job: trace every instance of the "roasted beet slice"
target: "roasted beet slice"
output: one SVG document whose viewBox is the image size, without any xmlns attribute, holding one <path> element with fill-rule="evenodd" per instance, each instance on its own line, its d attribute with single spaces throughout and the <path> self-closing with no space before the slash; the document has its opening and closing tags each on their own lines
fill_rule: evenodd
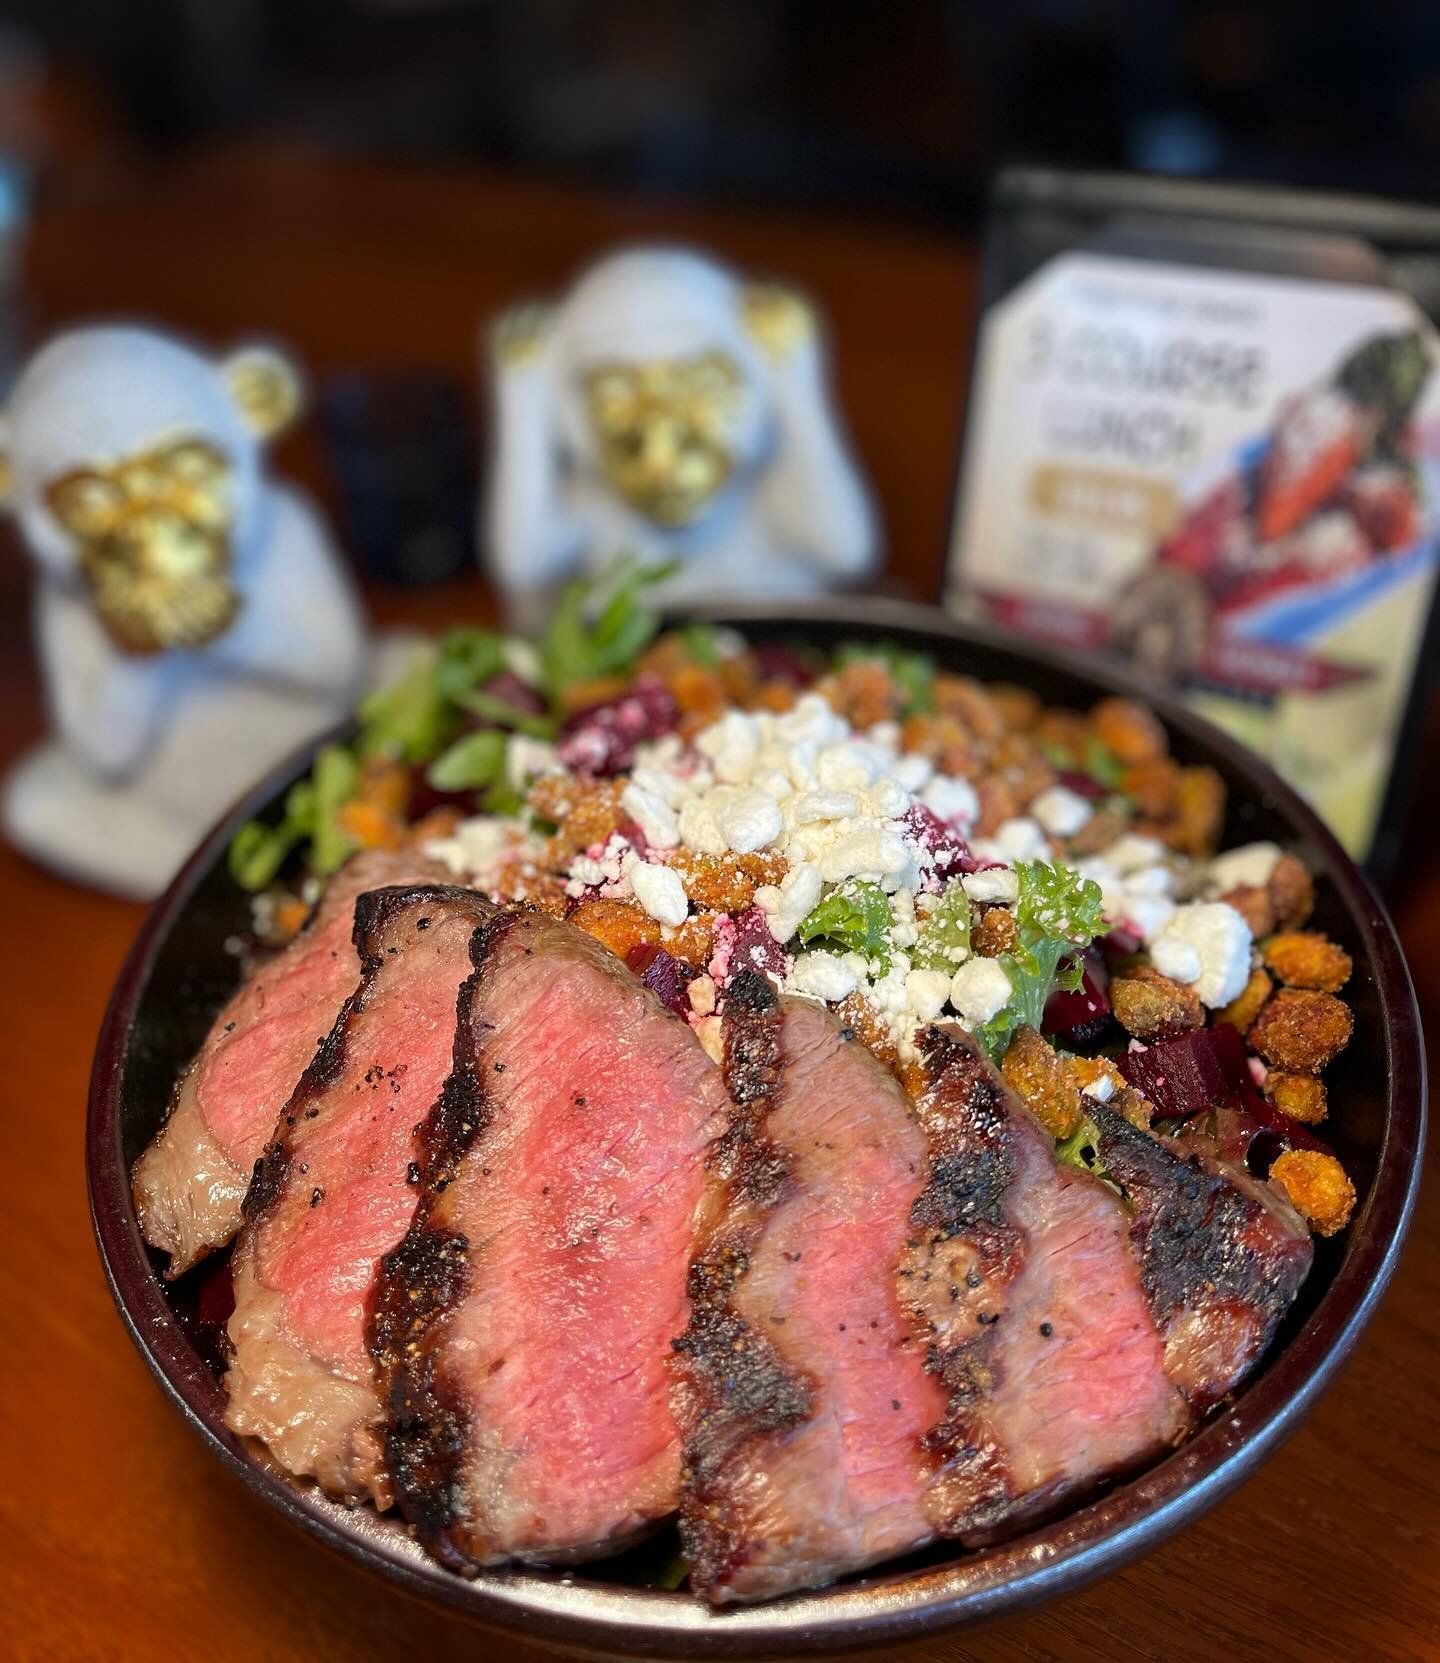
<svg viewBox="0 0 1440 1663">
<path fill-rule="evenodd" d="M 676 958 L 660 945 L 651 943 L 640 945 L 629 954 L 627 961 L 629 967 L 656 996 L 665 1007 L 677 1016 L 687 1017 L 690 1009 L 687 991 L 690 983 L 699 974 L 694 967 Z"/>
<path fill-rule="evenodd" d="M 934 873 L 943 880 L 955 875 L 977 871 L 982 866 L 998 863 L 977 861 L 963 835 L 951 825 L 942 820 L 926 805 L 915 802 L 902 819 L 903 830 L 932 856 Z"/>
<path fill-rule="evenodd" d="M 675 731 L 680 714 L 674 700 L 657 677 L 642 674 L 622 697 L 578 711 L 564 725 L 557 748 L 560 760 L 573 771 L 593 777 L 610 777 L 632 766 L 638 744 L 662 738 Z"/>
<path fill-rule="evenodd" d="M 1225 1023 L 1214 1027 L 1191 1030 L 1177 1037 L 1123 1055 L 1116 1061 L 1125 1078 L 1148 1098 L 1161 1118 L 1187 1120 L 1213 1107 L 1248 1108 L 1257 1096 L 1241 1034 Z"/>
<path fill-rule="evenodd" d="M 1112 1025 L 1110 1000 L 1103 984 L 1105 980 L 1103 969 L 1097 967 L 1095 974 L 1087 964 L 1080 988 L 1072 991 L 1060 989 L 1052 993 L 1046 1005 L 1041 1032 L 1060 1041 L 1069 1049 L 1091 1044 L 1103 1036 Z"/>
</svg>

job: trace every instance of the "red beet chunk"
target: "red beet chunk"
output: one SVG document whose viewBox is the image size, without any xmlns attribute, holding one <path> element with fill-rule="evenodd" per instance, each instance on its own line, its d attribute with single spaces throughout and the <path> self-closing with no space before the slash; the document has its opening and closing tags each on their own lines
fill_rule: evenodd
<svg viewBox="0 0 1440 1663">
<path fill-rule="evenodd" d="M 816 678 L 813 668 L 793 649 L 779 642 L 763 642 L 751 649 L 762 680 L 784 680 L 799 688 L 809 687 Z"/>
<path fill-rule="evenodd" d="M 692 966 L 676 958 L 657 944 L 645 944 L 636 948 L 628 957 L 629 967 L 673 1014 L 684 1017 L 689 1014 L 688 986 L 698 973 Z"/>
<path fill-rule="evenodd" d="M 729 960 L 728 976 L 732 978 L 742 970 L 748 969 L 777 981 L 783 979 L 786 967 L 785 949 L 770 932 L 768 917 L 759 907 L 753 906 L 744 912 L 731 915 L 735 926 L 735 936 Z"/>
<path fill-rule="evenodd" d="M 1057 772 L 1057 782 L 1090 801 L 1099 801 L 1109 795 L 1108 789 L 1091 775 L 1076 770 L 1062 769 Z"/>
<path fill-rule="evenodd" d="M 1188 1119 L 1214 1107 L 1247 1108 L 1257 1095 L 1240 1032 L 1224 1023 L 1211 1028 L 1194 1030 L 1138 1051 L 1128 1052 L 1116 1060 L 1125 1078 L 1148 1098 L 1161 1118 Z"/>
<path fill-rule="evenodd" d="M 1052 993 L 1047 1003 L 1042 1023 L 1042 1033 L 1055 1037 L 1072 1046 L 1089 1043 L 1098 1037 L 1109 1026 L 1111 1007 L 1109 999 L 1101 980 L 1087 964 L 1080 988 L 1072 991 L 1059 989 Z"/>
<path fill-rule="evenodd" d="M 943 821 L 926 805 L 917 802 L 905 814 L 901 824 L 908 835 L 932 856 L 935 874 L 942 879 L 978 870 L 984 863 L 977 860 L 963 835 L 952 826 Z"/>
<path fill-rule="evenodd" d="M 610 777 L 632 766 L 638 744 L 666 737 L 678 726 L 679 710 L 667 689 L 655 676 L 641 676 L 622 697 L 577 712 L 565 722 L 557 748 L 560 760 L 573 771 L 593 777 Z"/>
</svg>

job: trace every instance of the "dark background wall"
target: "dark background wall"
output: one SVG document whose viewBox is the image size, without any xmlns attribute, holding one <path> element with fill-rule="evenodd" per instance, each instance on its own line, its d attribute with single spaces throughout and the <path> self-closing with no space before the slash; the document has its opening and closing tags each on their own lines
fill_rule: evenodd
<svg viewBox="0 0 1440 1663">
<path fill-rule="evenodd" d="M 577 0 L 114 0 L 4 0 L 0 16 L 91 77 L 141 141 L 164 149 L 235 131 L 295 137 L 341 149 L 423 159 L 498 164 L 645 192 L 843 208 L 959 227 L 974 224 L 994 165 L 1014 157 L 1440 197 L 1440 6 L 1433 0 L 1278 0 L 1272 4 L 1219 0 Z"/>
</svg>

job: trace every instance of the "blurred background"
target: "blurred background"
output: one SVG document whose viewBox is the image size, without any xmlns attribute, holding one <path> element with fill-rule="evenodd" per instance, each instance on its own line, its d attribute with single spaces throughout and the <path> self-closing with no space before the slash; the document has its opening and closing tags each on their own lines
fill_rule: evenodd
<svg viewBox="0 0 1440 1663">
<path fill-rule="evenodd" d="M 756 275 L 780 274 L 814 294 L 831 323 L 838 399 L 884 518 L 885 586 L 928 599 L 939 595 L 969 370 L 987 189 L 998 166 L 1021 161 L 1440 199 L 1440 8 L 1414 0 L 1254 5 L 1175 0 L 646 0 L 156 0 L 126 7 L 72 0 L 0 0 L 0 389 L 30 344 L 64 323 L 108 315 L 153 320 L 217 346 L 265 333 L 290 347 L 311 376 L 310 416 L 278 448 L 278 467 L 321 495 L 381 614 L 429 626 L 492 606 L 474 576 L 474 503 L 487 437 L 477 350 L 484 321 L 523 296 L 557 292 L 584 261 L 631 237 L 694 240 Z M 26 660 L 28 571 L 17 550 L 0 564 L 4 646 Z M 39 731 L 38 683 L 21 691 L 16 728 Z"/>
<path fill-rule="evenodd" d="M 0 383 L 26 341 L 76 317 L 130 312 L 215 338 L 265 327 L 290 343 L 317 378 L 327 444 L 317 453 L 303 435 L 283 458 L 333 495 L 339 475 L 353 535 L 377 577 L 439 578 L 467 562 L 456 533 L 399 524 L 415 512 L 364 486 L 383 467 L 444 507 L 429 518 L 449 523 L 472 487 L 474 340 L 481 319 L 522 294 L 559 286 L 579 262 L 627 235 L 693 236 L 751 268 L 781 272 L 815 291 L 835 322 L 842 402 L 885 510 L 892 573 L 924 596 L 937 593 L 973 316 L 973 254 L 994 169 L 1015 159 L 1433 197 L 1440 193 L 1440 10 L 1421 2 L 1244 5 L 1175 0 L 780 0 L 150 0 L 128 7 L 77 0 L 4 0 L 0 15 Z M 442 371 L 446 385 L 357 386 L 347 371 Z M 416 427 L 453 436 L 439 456 L 402 454 Z M 897 393 L 870 375 L 898 359 Z M 897 397 L 907 403 L 907 433 L 893 421 Z"/>
</svg>

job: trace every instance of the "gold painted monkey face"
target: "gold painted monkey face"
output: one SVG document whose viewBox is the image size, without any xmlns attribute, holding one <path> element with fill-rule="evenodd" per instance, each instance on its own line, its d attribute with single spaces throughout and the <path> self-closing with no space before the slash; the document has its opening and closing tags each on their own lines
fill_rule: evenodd
<svg viewBox="0 0 1440 1663">
<path fill-rule="evenodd" d="M 125 653 L 154 654 L 173 648 L 202 646 L 225 632 L 241 605 L 231 579 L 232 476 L 229 461 L 214 445 L 195 437 L 183 437 L 110 463 L 81 466 L 55 479 L 46 490 L 47 506 L 76 543 L 80 568 L 107 634 Z"/>
<path fill-rule="evenodd" d="M 726 353 L 710 352 L 692 357 L 602 364 L 585 373 L 583 384 L 587 413 L 607 483 L 632 507 L 661 526 L 679 527 L 695 519 L 731 476 L 734 465 L 733 446 L 741 396 L 741 375 L 737 365 Z"/>
</svg>

